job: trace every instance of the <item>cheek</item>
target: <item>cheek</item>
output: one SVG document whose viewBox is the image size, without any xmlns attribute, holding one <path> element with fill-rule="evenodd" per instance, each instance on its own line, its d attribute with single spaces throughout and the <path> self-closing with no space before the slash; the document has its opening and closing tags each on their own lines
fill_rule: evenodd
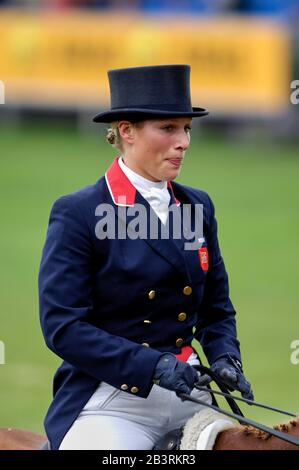
<svg viewBox="0 0 299 470">
<path fill-rule="evenodd" d="M 161 163 L 164 158 L 168 153 L 171 147 L 171 141 L 170 137 L 154 133 L 151 133 L 143 140 L 141 152 L 145 161 L 151 166 L 156 166 Z"/>
<path fill-rule="evenodd" d="M 171 148 L 171 139 L 168 137 L 162 137 L 154 139 L 152 144 L 155 152 L 157 156 L 163 157 L 164 156 L 168 153 Z"/>
<path fill-rule="evenodd" d="M 165 147 L 165 143 L 160 139 L 155 136 L 150 137 L 152 138 L 147 139 L 147 140 L 144 144 L 144 149 L 146 154 L 147 154 L 150 159 L 151 162 L 156 156 L 158 159 L 159 155 L 163 154 Z"/>
</svg>

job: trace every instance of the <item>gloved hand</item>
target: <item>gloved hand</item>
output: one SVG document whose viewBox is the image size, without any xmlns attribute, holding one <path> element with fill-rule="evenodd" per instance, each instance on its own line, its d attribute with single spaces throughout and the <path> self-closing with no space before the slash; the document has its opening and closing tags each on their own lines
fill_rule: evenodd
<svg viewBox="0 0 299 470">
<path fill-rule="evenodd" d="M 153 376 L 153 382 L 158 385 L 169 390 L 174 391 L 178 393 L 185 393 L 190 395 L 194 385 L 194 383 L 198 381 L 198 375 L 195 369 L 187 363 L 180 361 L 176 359 L 175 355 L 168 353 L 164 353 L 158 362 Z"/>
<path fill-rule="evenodd" d="M 254 398 L 250 383 L 246 379 L 243 373 L 242 366 L 240 362 L 228 353 L 227 354 L 217 359 L 211 366 L 211 370 L 217 374 L 221 380 L 227 387 L 231 391 L 236 390 L 241 392 L 242 397 L 251 400 L 255 399 Z"/>
</svg>

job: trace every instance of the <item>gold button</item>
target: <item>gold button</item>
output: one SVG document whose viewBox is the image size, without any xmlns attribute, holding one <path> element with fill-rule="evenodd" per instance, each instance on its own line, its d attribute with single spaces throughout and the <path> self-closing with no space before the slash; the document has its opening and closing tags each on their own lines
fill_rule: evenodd
<svg viewBox="0 0 299 470">
<path fill-rule="evenodd" d="M 146 342 L 142 343 L 143 346 L 147 347 L 151 346 L 147 343 Z"/>
<path fill-rule="evenodd" d="M 149 320 L 144 320 L 143 323 L 150 324 L 153 322 Z"/>
<path fill-rule="evenodd" d="M 180 321 L 185 321 L 187 317 L 187 314 L 185 312 L 181 312 L 180 314 L 179 312 L 178 319 Z"/>
<path fill-rule="evenodd" d="M 120 389 L 124 391 L 128 390 L 129 386 L 126 384 L 122 384 L 120 388 L 122 388 Z"/>
<path fill-rule="evenodd" d="M 135 387 L 135 386 L 131 388 L 131 392 L 134 394 L 138 393 L 139 391 L 138 387 Z"/>
<path fill-rule="evenodd" d="M 153 290 L 151 290 L 148 294 L 149 299 L 151 300 L 155 298 L 156 294 L 157 293 Z"/>
<path fill-rule="evenodd" d="M 189 286 L 187 286 L 183 288 L 183 291 L 184 295 L 190 295 L 192 292 L 192 288 Z"/>
<path fill-rule="evenodd" d="M 176 345 L 178 348 L 182 346 L 183 344 L 183 339 L 182 338 L 178 338 L 176 341 Z"/>
</svg>

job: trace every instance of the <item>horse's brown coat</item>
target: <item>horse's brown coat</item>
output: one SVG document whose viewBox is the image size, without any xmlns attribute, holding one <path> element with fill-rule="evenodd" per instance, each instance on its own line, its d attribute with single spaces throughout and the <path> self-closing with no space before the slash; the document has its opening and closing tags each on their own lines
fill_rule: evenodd
<svg viewBox="0 0 299 470">
<path fill-rule="evenodd" d="M 25 430 L 10 428 L 0 428 L 0 450 L 35 450 L 39 449 L 46 440 L 45 436 Z"/>
<path fill-rule="evenodd" d="M 214 450 L 299 450 L 299 446 L 289 443 L 267 433 L 247 425 L 245 426 L 238 426 L 224 431 L 218 435 L 214 446 Z M 299 417 L 286 423 L 275 426 L 273 428 L 299 438 Z"/>
</svg>

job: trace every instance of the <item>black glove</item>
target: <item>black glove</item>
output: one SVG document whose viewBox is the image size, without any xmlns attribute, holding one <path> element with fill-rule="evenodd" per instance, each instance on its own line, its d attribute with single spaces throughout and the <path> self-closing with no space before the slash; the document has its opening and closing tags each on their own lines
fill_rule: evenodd
<svg viewBox="0 0 299 470">
<path fill-rule="evenodd" d="M 180 361 L 176 359 L 175 355 L 168 353 L 164 353 L 158 362 L 153 376 L 153 382 L 158 385 L 169 390 L 174 391 L 178 393 L 185 393 L 190 395 L 194 385 L 194 383 L 198 381 L 198 375 L 195 369 L 187 363 Z"/>
<path fill-rule="evenodd" d="M 251 400 L 255 399 L 254 398 L 250 383 L 246 379 L 243 373 L 242 368 L 240 361 L 234 358 L 228 353 L 227 354 L 217 359 L 211 366 L 211 370 L 217 374 L 221 380 L 227 387 L 230 391 L 236 390 L 241 392 L 242 397 Z"/>
</svg>

